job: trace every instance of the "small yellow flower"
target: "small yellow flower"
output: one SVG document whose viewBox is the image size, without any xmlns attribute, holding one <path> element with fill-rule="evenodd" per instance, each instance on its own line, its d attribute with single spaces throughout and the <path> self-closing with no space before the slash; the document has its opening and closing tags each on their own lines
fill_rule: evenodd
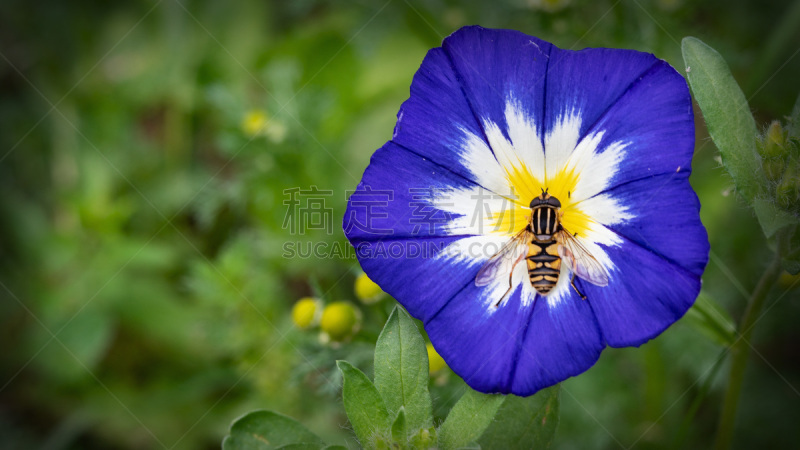
<svg viewBox="0 0 800 450">
<path fill-rule="evenodd" d="M 262 110 L 249 110 L 243 118 L 241 126 L 244 132 L 249 136 L 256 136 L 264 133 L 268 118 L 266 112 Z"/>
<path fill-rule="evenodd" d="M 296 302 L 292 310 L 292 320 L 297 327 L 301 329 L 306 329 L 317 324 L 319 321 L 319 313 L 321 309 L 321 303 L 318 299 L 311 297 L 304 297 Z"/>
<path fill-rule="evenodd" d="M 441 370 L 446 367 L 446 363 L 443 359 L 434 348 L 432 344 L 428 343 L 426 347 L 429 361 L 429 373 L 433 374 Z"/>
<path fill-rule="evenodd" d="M 364 273 L 362 273 L 356 278 L 354 288 L 356 296 L 363 304 L 373 304 L 380 300 L 385 294 L 383 290 Z"/>
<path fill-rule="evenodd" d="M 274 117 L 269 117 L 265 111 L 260 109 L 255 109 L 247 112 L 244 117 L 241 123 L 241 128 L 246 135 L 252 137 L 261 136 L 265 136 L 273 142 L 279 143 L 285 138 L 287 131 L 285 124 Z"/>
<path fill-rule="evenodd" d="M 326 306 L 322 313 L 320 325 L 323 332 L 333 341 L 341 341 L 347 339 L 357 332 L 360 325 L 361 315 L 359 310 L 349 302 L 341 301 L 332 303 Z"/>
</svg>

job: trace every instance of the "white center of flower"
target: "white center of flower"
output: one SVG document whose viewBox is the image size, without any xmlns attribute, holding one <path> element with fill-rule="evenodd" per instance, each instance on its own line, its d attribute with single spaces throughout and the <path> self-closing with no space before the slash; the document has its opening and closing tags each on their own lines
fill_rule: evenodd
<svg viewBox="0 0 800 450">
<path fill-rule="evenodd" d="M 626 143 L 614 142 L 600 147 L 604 131 L 594 131 L 580 139 L 581 116 L 579 111 L 567 111 L 562 114 L 555 127 L 546 133 L 543 145 L 532 117 L 527 116 L 514 98 L 506 102 L 505 117 L 508 126 L 505 136 L 497 124 L 485 117 L 482 124 L 487 141 L 464 129 L 461 153 L 464 165 L 472 172 L 473 178 L 479 185 L 471 188 L 439 191 L 434 201 L 436 207 L 450 213 L 454 218 L 447 227 L 452 235 L 475 235 L 454 242 L 442 252 L 442 257 L 454 257 L 481 266 L 513 236 L 525 228 L 530 216 L 530 202 L 545 189 L 562 203 L 562 226 L 577 238 L 605 268 L 612 279 L 615 267 L 602 246 L 618 246 L 622 240 L 606 226 L 628 221 L 632 216 L 620 202 L 605 192 L 624 156 Z M 521 283 L 523 287 L 522 306 L 531 305 L 537 293 L 529 283 L 526 264 L 517 264 L 512 279 L 513 286 Z M 563 264 L 557 285 L 546 298 L 549 304 L 557 305 L 567 292 L 571 275 L 567 266 Z M 481 299 L 490 307 L 508 290 L 508 276 L 489 286 L 487 298 Z"/>
</svg>

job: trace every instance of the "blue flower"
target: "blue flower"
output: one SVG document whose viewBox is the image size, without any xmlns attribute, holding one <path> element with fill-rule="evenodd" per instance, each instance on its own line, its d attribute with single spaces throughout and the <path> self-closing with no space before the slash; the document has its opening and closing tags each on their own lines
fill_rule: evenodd
<svg viewBox="0 0 800 450">
<path fill-rule="evenodd" d="M 433 344 L 449 366 L 477 391 L 528 395 L 590 369 L 605 347 L 638 346 L 660 334 L 691 307 L 699 291 L 709 249 L 706 231 L 699 219 L 699 202 L 689 183 L 694 137 L 692 103 L 685 81 L 667 62 L 637 51 L 600 48 L 568 51 L 521 32 L 464 27 L 445 39 L 441 47 L 430 50 L 412 81 L 410 97 L 401 107 L 392 139 L 375 152 L 358 188 L 349 199 L 343 226 L 366 274 L 423 322 Z M 531 249 L 532 232 L 539 228 L 546 242 L 555 230 L 542 231 L 554 222 L 531 222 L 538 199 L 557 198 L 560 208 L 550 210 L 564 231 L 554 247 Z M 532 285 L 530 270 L 539 264 L 527 258 L 539 252 L 550 255 L 557 281 L 546 295 Z"/>
</svg>

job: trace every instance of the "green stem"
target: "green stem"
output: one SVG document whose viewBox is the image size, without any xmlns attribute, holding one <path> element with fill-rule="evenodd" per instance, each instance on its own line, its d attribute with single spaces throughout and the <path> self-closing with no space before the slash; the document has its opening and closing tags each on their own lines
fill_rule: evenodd
<svg viewBox="0 0 800 450">
<path fill-rule="evenodd" d="M 730 448 L 734 432 L 737 409 L 750 349 L 749 341 L 755 324 L 759 317 L 768 293 L 778 279 L 782 272 L 780 252 L 777 252 L 773 261 L 763 274 L 750 298 L 739 327 L 740 337 L 731 345 L 732 361 L 729 380 L 722 406 L 722 411 L 715 444 L 715 450 L 726 450 Z"/>
</svg>

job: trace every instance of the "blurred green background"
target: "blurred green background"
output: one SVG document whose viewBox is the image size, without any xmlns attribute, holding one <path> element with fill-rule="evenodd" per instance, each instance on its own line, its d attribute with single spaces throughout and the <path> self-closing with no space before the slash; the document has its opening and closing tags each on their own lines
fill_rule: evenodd
<svg viewBox="0 0 800 450">
<path fill-rule="evenodd" d="M 210 1 L 59 2 L 7 0 L 0 4 L 0 320 L 0 448 L 99 449 L 217 448 L 231 420 L 252 409 L 271 408 L 295 417 L 328 440 L 353 446 L 339 398 L 334 360 L 343 357 L 369 372 L 374 342 L 393 301 L 364 306 L 364 327 L 350 342 L 336 346 L 321 344 L 316 331 L 296 330 L 289 316 L 294 301 L 306 295 L 353 302 L 358 263 L 347 255 L 284 258 L 285 242 L 346 244 L 340 225 L 348 191 L 355 187 L 373 151 L 390 138 L 397 111 L 426 51 L 459 27 L 469 24 L 516 29 L 548 40 L 563 48 L 620 47 L 652 52 L 683 70 L 679 39 L 694 34 L 721 52 L 730 64 L 761 126 L 788 114 L 800 89 L 800 2 L 655 0 L 371 1 L 214 2 Z M 592 370 L 563 384 L 561 421 L 554 448 L 706 448 L 712 442 L 728 365 L 724 346 L 693 313 L 640 349 L 607 350 Z M 752 343 L 754 350 L 746 376 L 735 444 L 738 448 L 791 448 L 800 443 L 800 374 L 797 279 L 786 276 L 772 293 Z M 754 217 L 737 200 L 698 113 L 698 138 L 693 177 L 713 248 L 701 298 L 737 320 L 770 254 Z M 330 190 L 323 200 L 334 230 L 287 230 L 286 188 Z M 452 372 L 431 379 L 437 417 L 443 417 L 464 386 Z"/>
</svg>

